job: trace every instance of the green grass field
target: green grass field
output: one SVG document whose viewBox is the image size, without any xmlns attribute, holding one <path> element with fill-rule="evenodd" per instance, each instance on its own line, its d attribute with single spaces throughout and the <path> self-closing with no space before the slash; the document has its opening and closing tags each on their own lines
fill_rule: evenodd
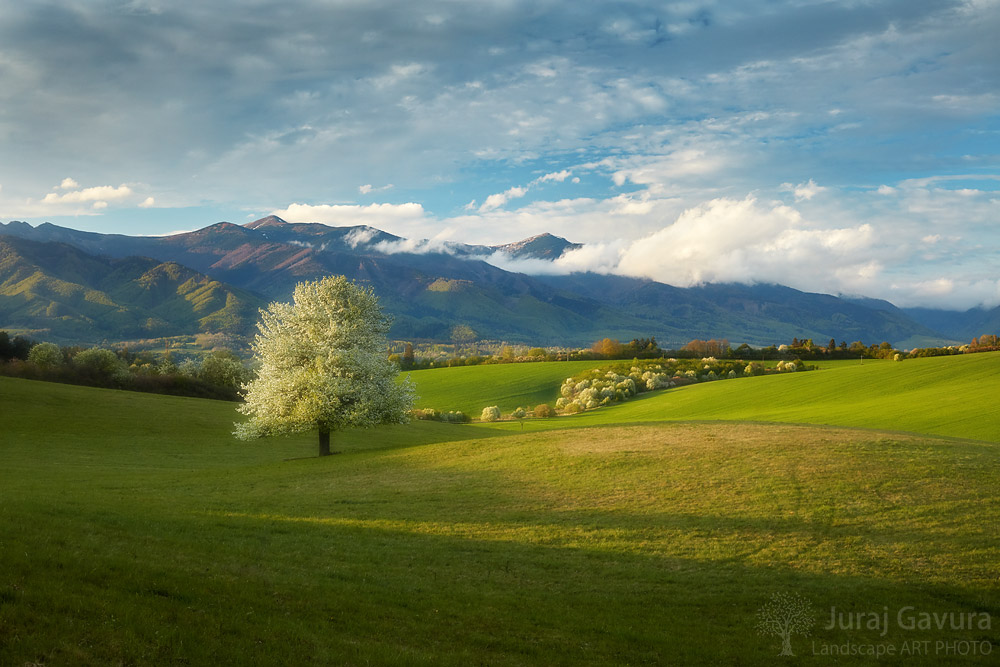
<svg viewBox="0 0 1000 667">
<path fill-rule="evenodd" d="M 523 428 L 542 429 L 658 421 L 697 420 L 733 420 L 832 425 L 923 433 L 1000 442 L 1000 412 L 989 408 L 989 397 L 1000 394 L 1000 353 L 981 354 L 893 361 L 837 361 L 824 363 L 819 370 L 794 374 L 742 378 L 700 384 L 643 394 L 627 402 L 569 417 L 531 421 Z M 413 377 L 421 394 L 433 383 L 438 409 L 448 409 L 471 396 L 485 405 L 486 389 L 468 381 L 475 377 L 468 368 L 426 370 Z M 567 363 L 494 366 L 489 369 L 506 369 L 504 389 L 507 405 L 525 404 L 525 396 L 541 396 L 546 381 L 556 382 L 572 373 L 557 373 Z M 555 366 L 548 380 L 540 368 L 524 378 L 524 394 L 517 394 L 515 373 L 528 366 Z M 591 362 L 572 362 L 582 364 L 575 372 L 602 364 Z M 490 428 L 522 428 L 517 424 L 493 424 Z M 558 393 L 558 385 L 549 390 Z"/>
<path fill-rule="evenodd" d="M 459 410 L 474 418 L 478 418 L 483 408 L 492 405 L 498 405 L 505 414 L 520 406 L 530 409 L 543 402 L 553 405 L 559 394 L 560 383 L 566 378 L 588 369 L 601 366 L 603 362 L 585 361 L 562 362 L 503 364 L 432 369 L 413 371 L 401 375 L 408 375 L 417 387 L 418 399 L 415 406 L 422 408 L 433 408 L 444 411 Z"/>
<path fill-rule="evenodd" d="M 334 435 L 338 456 L 316 459 L 314 435 L 241 444 L 229 436 L 237 415 L 231 403 L 100 390 L 0 378 L 0 665 L 412 664 L 416 665 L 871 664 L 869 657 L 814 655 L 817 646 L 893 644 L 898 654 L 887 664 L 989 664 L 1000 652 L 1000 519 L 1000 448 L 990 407 L 1000 355 L 971 355 L 710 383 L 672 390 L 579 416 L 517 424 L 460 426 L 425 422 Z M 463 367 L 416 374 L 419 393 L 481 400 L 489 383 L 507 388 L 492 404 L 523 403 L 571 373 L 542 364 L 511 367 L 535 373 L 519 395 L 512 369 L 484 381 Z M 992 628 L 908 630 L 894 624 L 887 631 L 823 629 L 831 610 L 991 614 Z M 757 631 L 758 611 L 776 591 L 799 594 L 814 607 L 812 635 L 791 638 L 798 659 L 778 658 L 780 639 Z M 935 642 L 971 641 L 993 652 L 987 659 L 941 653 Z M 901 645 L 927 640 L 931 657 L 899 656 Z M 952 437 L 919 434 L 921 424 Z"/>
</svg>

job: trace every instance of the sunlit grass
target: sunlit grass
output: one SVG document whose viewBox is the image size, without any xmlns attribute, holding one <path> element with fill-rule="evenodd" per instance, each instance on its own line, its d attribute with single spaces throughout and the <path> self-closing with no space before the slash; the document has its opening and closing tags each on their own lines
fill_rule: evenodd
<svg viewBox="0 0 1000 667">
<path fill-rule="evenodd" d="M 712 382 L 643 394 L 625 403 L 554 420 L 533 420 L 523 428 L 543 429 L 656 421 L 699 420 L 754 421 L 846 426 L 932 434 L 1000 442 L 1000 411 L 989 409 L 989 396 L 1000 394 L 1000 352 L 969 355 L 845 365 L 801 373 L 742 378 Z M 488 425 L 496 429 L 521 429 L 517 424 Z"/>
<path fill-rule="evenodd" d="M 830 607 L 859 610 L 910 607 L 932 611 L 983 611 L 1000 617 L 996 563 L 1000 561 L 1000 446 L 989 442 L 819 426 L 684 421 L 683 413 L 728 388 L 736 409 L 750 409 L 752 399 L 787 381 L 803 397 L 808 377 L 829 389 L 848 386 L 833 377 L 855 372 L 847 367 L 794 376 L 734 380 L 698 385 L 577 417 L 530 422 L 525 429 L 422 423 L 335 435 L 336 456 L 316 459 L 314 435 L 241 444 L 229 436 L 237 415 L 231 403 L 107 391 L 0 378 L 0 664 L 540 664 L 773 664 L 779 644 L 755 631 L 757 609 L 776 591 L 794 591 L 808 598 L 818 609 L 814 640 L 842 643 L 846 635 L 819 627 Z M 853 641 L 939 640 L 940 632 L 907 633 L 896 628 L 884 637 L 858 631 Z M 903 390 L 920 365 L 888 364 L 883 386 Z M 929 363 L 911 383 L 914 389 L 955 376 Z M 988 386 L 995 361 L 979 354 L 987 369 L 949 367 Z M 947 632 L 945 638 L 986 640 L 998 652 L 996 632 Z M 799 662 L 829 665 L 797 637 Z M 667 417 L 676 423 L 648 422 L 676 400 L 691 401 Z M 935 656 L 934 664 L 965 664 L 966 659 Z"/>
<path fill-rule="evenodd" d="M 419 397 L 416 406 L 422 408 L 433 408 L 443 411 L 460 410 L 472 417 L 478 417 L 485 406 L 498 405 L 503 413 L 508 413 L 518 407 L 532 408 L 541 403 L 553 404 L 559 396 L 559 388 L 564 379 L 587 369 L 599 367 L 609 362 L 599 361 L 572 361 L 568 362 L 544 362 L 513 364 L 500 364 L 419 370 L 407 373 L 416 386 Z"/>
</svg>

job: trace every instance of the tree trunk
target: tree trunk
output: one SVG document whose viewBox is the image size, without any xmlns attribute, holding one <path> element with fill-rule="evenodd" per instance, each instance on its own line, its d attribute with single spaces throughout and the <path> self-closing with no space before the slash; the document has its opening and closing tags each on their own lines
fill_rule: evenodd
<svg viewBox="0 0 1000 667">
<path fill-rule="evenodd" d="M 319 457 L 331 455 L 330 444 L 330 432 L 328 428 L 320 425 L 319 432 Z"/>
<path fill-rule="evenodd" d="M 795 655 L 792 650 L 791 641 L 790 643 L 791 632 L 786 633 L 782 634 L 782 652 L 778 655 L 785 656 L 793 656 Z"/>
</svg>

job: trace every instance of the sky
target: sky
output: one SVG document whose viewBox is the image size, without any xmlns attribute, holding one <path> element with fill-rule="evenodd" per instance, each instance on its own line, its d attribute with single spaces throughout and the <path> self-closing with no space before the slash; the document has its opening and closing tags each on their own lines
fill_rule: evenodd
<svg viewBox="0 0 1000 667">
<path fill-rule="evenodd" d="M 122 0 L 0 1 L 0 222 L 19 220 L 108 233 L 160 235 L 200 228 L 222 220 L 242 224 L 272 213 L 290 221 L 346 225 L 367 224 L 407 238 L 497 244 L 549 232 L 586 245 L 553 264 L 494 262 L 511 270 L 561 272 L 588 270 L 647 277 L 680 286 L 711 282 L 774 282 L 809 291 L 884 298 L 898 305 L 959 309 L 1000 305 L 1000 4 L 997 0 L 792 0 L 587 3 L 574 0 L 381 1 L 377 0 Z"/>
</svg>

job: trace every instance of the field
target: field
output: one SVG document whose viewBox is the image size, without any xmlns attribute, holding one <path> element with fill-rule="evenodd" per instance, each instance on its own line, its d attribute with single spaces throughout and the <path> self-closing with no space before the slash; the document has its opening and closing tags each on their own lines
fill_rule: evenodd
<svg viewBox="0 0 1000 667">
<path fill-rule="evenodd" d="M 818 371 L 720 381 L 646 394 L 611 409 L 604 408 L 572 417 L 530 422 L 525 428 L 562 428 L 588 425 L 687 420 L 735 420 L 849 426 L 979 439 L 1000 443 L 1000 415 L 990 408 L 990 397 L 1000 394 L 1000 352 L 971 355 L 917 359 L 903 361 L 825 362 Z M 476 416 L 486 404 L 486 387 L 467 390 L 461 381 L 472 374 L 460 375 L 455 371 L 470 371 L 476 368 L 456 368 L 425 372 L 442 374 L 443 380 L 431 375 L 411 374 L 419 394 L 430 393 L 421 383 L 421 377 L 434 378 L 434 406 L 441 410 L 454 409 L 453 405 L 469 405 L 469 413 Z M 520 396 L 512 377 L 505 378 L 504 400 L 506 406 L 527 405 L 547 387 L 554 400 L 559 388 L 544 383 L 561 381 L 595 362 L 533 364 L 554 367 L 546 377 L 540 370 L 525 378 Z M 521 366 L 492 366 L 489 370 L 500 369 L 512 376 Z"/>
<path fill-rule="evenodd" d="M 811 634 L 791 637 L 797 664 L 871 664 L 870 657 L 821 655 L 831 645 L 893 646 L 889 664 L 986 664 L 1000 653 L 1000 520 L 1000 417 L 989 405 L 996 394 L 1000 355 L 971 356 L 843 366 L 802 374 L 732 380 L 671 390 L 575 417 L 507 424 L 461 426 L 426 422 L 334 435 L 339 455 L 316 460 L 314 436 L 243 443 L 231 439 L 234 404 L 0 379 L 0 665 L 26 664 L 412 664 L 416 665 L 775 664 L 782 640 L 758 630 L 759 611 L 775 592 L 799 595 L 813 606 Z M 446 369 L 412 374 L 435 408 L 479 410 L 486 404 L 535 404 L 567 375 L 568 363 Z M 896 612 L 906 610 L 978 620 L 963 629 L 901 628 Z M 826 628 L 831 611 L 887 612 L 887 630 Z M 992 657 L 949 654 L 937 641 L 958 650 L 992 651 Z M 926 640 L 930 658 L 898 653 Z"/>
<path fill-rule="evenodd" d="M 504 413 L 509 412 L 520 406 L 530 409 L 541 403 L 553 404 L 559 396 L 559 388 L 563 379 L 601 364 L 590 361 L 564 362 L 484 365 L 411 371 L 407 373 L 418 388 L 417 407 L 444 410 L 459 410 L 474 418 L 478 418 L 483 408 L 490 405 L 497 405 Z"/>
</svg>

